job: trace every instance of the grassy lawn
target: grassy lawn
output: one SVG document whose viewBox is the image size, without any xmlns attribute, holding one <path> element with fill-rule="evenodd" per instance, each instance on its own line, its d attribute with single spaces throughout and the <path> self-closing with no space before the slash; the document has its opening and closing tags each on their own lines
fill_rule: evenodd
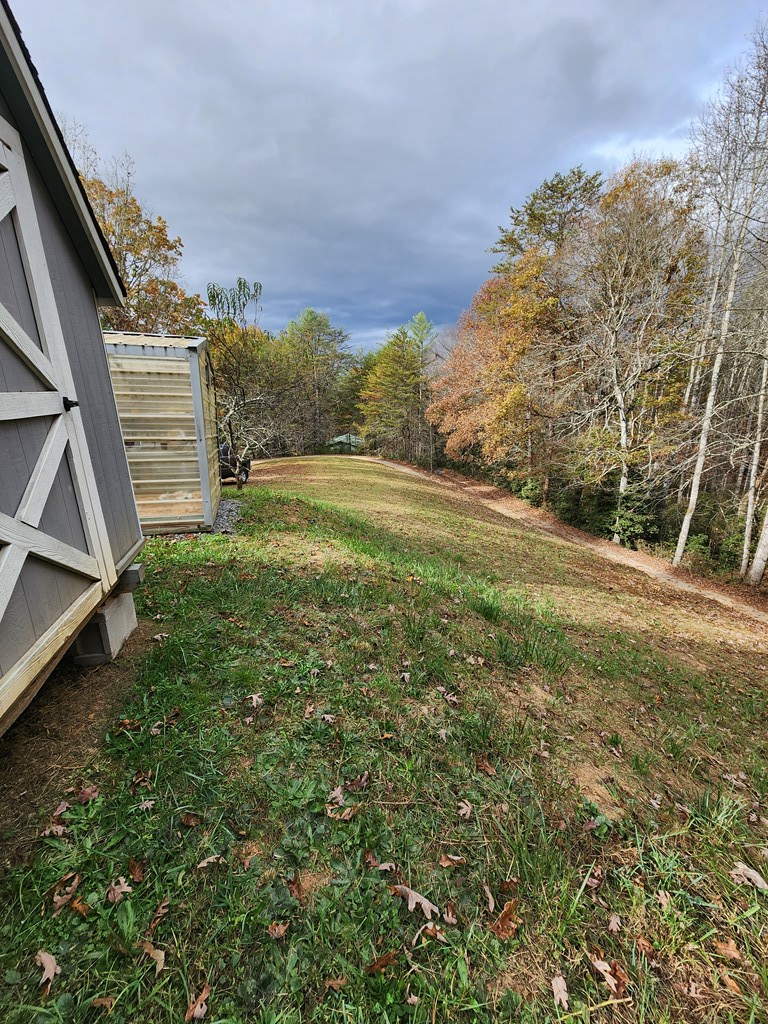
<svg viewBox="0 0 768 1024">
<path fill-rule="evenodd" d="M 196 1010 L 207 1023 L 256 1024 L 502 1021 L 713 1022 L 768 1020 L 768 893 L 758 886 L 767 872 L 768 653 L 763 626 L 703 602 L 687 602 L 634 572 L 551 538 L 525 531 L 428 484 L 373 464 L 328 457 L 259 467 L 255 484 L 237 495 L 242 515 L 235 534 L 153 540 L 146 548 L 147 580 L 138 608 L 158 634 L 140 664 L 133 697 L 109 729 L 95 762 L 61 784 L 60 799 L 71 806 L 46 820 L 25 862 L 7 869 L 0 885 L 0 1019 L 4 1022 L 183 1022 Z M 35 958 L 41 949 L 59 966 L 47 996 Z"/>
</svg>

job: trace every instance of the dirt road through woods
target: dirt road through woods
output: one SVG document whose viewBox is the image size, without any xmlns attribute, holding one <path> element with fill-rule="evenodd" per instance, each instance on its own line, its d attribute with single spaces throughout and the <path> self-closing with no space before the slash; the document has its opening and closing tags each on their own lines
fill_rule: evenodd
<svg viewBox="0 0 768 1024">
<path fill-rule="evenodd" d="M 618 546 L 609 541 L 596 538 L 576 528 L 566 525 L 545 511 L 531 506 L 498 487 L 478 481 L 449 470 L 434 473 L 384 459 L 368 456 L 355 456 L 359 460 L 382 464 L 461 494 L 467 499 L 478 503 L 502 516 L 554 537 L 563 542 L 587 548 L 604 559 L 636 569 L 664 585 L 681 592 L 693 594 L 768 625 L 768 600 L 761 594 L 752 592 L 744 593 L 733 588 L 702 581 L 684 571 L 674 570 L 665 561 L 643 553 Z"/>
</svg>

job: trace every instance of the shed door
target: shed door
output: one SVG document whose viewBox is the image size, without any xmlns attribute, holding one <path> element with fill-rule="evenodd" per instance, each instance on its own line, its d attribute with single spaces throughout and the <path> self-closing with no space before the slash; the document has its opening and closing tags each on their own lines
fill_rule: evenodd
<svg viewBox="0 0 768 1024">
<path fill-rule="evenodd" d="M 78 406 L 71 403 L 88 401 L 88 395 L 76 395 L 19 136 L 15 129 L 0 117 L 0 717 L 78 629 L 117 579 Z"/>
</svg>

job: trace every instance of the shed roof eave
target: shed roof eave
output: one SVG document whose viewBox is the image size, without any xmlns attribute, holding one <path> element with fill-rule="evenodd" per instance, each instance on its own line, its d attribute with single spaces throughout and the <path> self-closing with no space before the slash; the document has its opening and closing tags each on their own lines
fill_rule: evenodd
<svg viewBox="0 0 768 1024">
<path fill-rule="evenodd" d="M 6 0 L 0 0 L 0 84 L 18 127 L 70 235 L 93 287 L 97 304 L 103 306 L 122 306 L 125 300 L 125 290 L 107 242 L 98 224 L 26 46 L 15 18 Z"/>
</svg>

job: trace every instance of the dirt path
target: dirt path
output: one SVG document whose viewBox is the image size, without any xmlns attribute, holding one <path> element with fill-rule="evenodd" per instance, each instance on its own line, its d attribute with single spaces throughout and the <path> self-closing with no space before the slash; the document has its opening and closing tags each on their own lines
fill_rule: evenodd
<svg viewBox="0 0 768 1024">
<path fill-rule="evenodd" d="M 746 592 L 700 580 L 688 572 L 672 569 L 667 562 L 649 555 L 617 546 L 609 541 L 598 539 L 576 528 L 566 525 L 547 512 L 530 506 L 500 488 L 474 480 L 453 471 L 442 470 L 437 474 L 388 460 L 367 456 L 355 456 L 359 459 L 384 465 L 458 493 L 504 517 L 568 543 L 589 549 L 602 558 L 638 570 L 665 586 L 709 600 L 737 613 L 748 615 L 755 620 L 768 624 L 768 603 L 763 596 L 750 590 Z"/>
</svg>

